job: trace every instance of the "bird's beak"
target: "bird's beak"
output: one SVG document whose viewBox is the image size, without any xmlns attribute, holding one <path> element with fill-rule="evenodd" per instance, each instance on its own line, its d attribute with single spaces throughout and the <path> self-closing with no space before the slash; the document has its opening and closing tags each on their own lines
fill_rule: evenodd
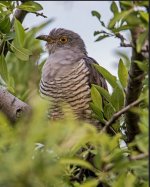
<svg viewBox="0 0 150 187">
<path fill-rule="evenodd" d="M 48 41 L 48 35 L 40 35 L 35 38 L 37 39 L 47 41 Z"/>
</svg>

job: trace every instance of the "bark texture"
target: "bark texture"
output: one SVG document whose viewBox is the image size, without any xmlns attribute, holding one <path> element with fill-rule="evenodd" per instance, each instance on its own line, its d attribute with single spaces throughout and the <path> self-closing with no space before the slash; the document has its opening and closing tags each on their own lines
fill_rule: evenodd
<svg viewBox="0 0 150 187">
<path fill-rule="evenodd" d="M 1 88 L 0 91 L 0 111 L 2 111 L 8 118 L 11 122 L 15 122 L 18 118 L 24 114 L 31 112 L 31 107 L 27 104 L 22 101 L 10 93 L 5 89 Z"/>
<path fill-rule="evenodd" d="M 145 60 L 145 56 L 141 53 L 137 53 L 136 49 L 133 46 L 132 51 L 132 55 L 131 64 L 129 72 L 128 84 L 127 88 L 126 101 L 125 106 L 127 106 L 131 103 L 138 99 L 139 96 L 142 90 L 142 83 L 144 79 L 144 73 L 138 66 L 134 61 L 136 60 L 140 61 L 144 61 Z M 138 125 L 139 119 L 139 115 L 130 111 L 127 111 L 125 115 L 125 118 L 127 130 L 127 136 L 128 140 L 126 141 L 130 142 L 136 137 L 134 136 L 140 132 L 140 130 Z M 138 37 L 141 32 L 143 32 L 143 28 L 139 27 L 135 27 L 131 32 L 133 45 L 136 46 L 136 42 Z M 143 48 L 145 47 L 144 45 Z"/>
<path fill-rule="evenodd" d="M 31 111 L 31 107 L 27 104 L 23 102 L 14 96 L 5 89 L 4 88 L 0 88 L 0 111 L 1 111 L 9 118 L 11 122 L 15 122 L 19 116 L 20 117 L 23 114 L 28 112 Z M 24 19 L 27 14 L 27 12 L 26 11 L 17 9 L 14 14 L 11 23 L 11 29 L 13 29 L 14 21 L 15 18 L 19 20 L 22 23 Z M 4 50 L 4 55 L 6 56 L 8 52 L 8 48 L 9 49 L 7 45 L 5 45 Z M 26 1 L 22 1 L 22 3 L 24 2 Z M 12 42 L 11 40 L 10 43 Z"/>
</svg>

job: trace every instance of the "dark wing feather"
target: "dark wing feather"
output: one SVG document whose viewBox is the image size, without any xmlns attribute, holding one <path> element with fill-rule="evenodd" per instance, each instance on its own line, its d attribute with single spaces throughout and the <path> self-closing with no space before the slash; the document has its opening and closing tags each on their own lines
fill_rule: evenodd
<svg viewBox="0 0 150 187">
<path fill-rule="evenodd" d="M 94 64 L 98 64 L 93 58 L 89 57 L 85 57 L 84 59 L 88 68 L 90 73 L 89 76 L 89 84 L 91 88 L 91 84 L 95 84 L 100 86 L 107 90 L 108 90 L 107 84 L 105 79 L 102 75 L 102 74 L 97 71 L 93 65 Z"/>
</svg>

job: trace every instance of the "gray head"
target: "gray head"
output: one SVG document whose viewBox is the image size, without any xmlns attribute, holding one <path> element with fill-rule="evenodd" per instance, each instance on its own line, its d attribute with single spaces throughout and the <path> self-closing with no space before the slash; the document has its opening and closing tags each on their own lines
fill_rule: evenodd
<svg viewBox="0 0 150 187">
<path fill-rule="evenodd" d="M 47 41 L 46 46 L 50 54 L 55 52 L 56 50 L 61 49 L 74 49 L 83 53 L 86 55 L 87 53 L 84 42 L 83 41 L 80 36 L 76 33 L 72 31 L 61 28 L 57 28 L 59 29 L 54 29 L 51 31 L 50 31 L 49 35 L 41 35 L 36 38 L 42 40 Z"/>
</svg>

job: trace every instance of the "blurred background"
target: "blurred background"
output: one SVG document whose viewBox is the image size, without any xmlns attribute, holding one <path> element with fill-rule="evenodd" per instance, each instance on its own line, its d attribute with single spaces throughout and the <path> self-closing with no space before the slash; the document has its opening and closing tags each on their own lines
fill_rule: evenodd
<svg viewBox="0 0 150 187">
<path fill-rule="evenodd" d="M 88 55 L 92 57 L 101 65 L 113 74 L 117 76 L 117 67 L 119 60 L 119 56 L 116 55 L 116 51 L 119 50 L 120 52 L 123 51 L 129 56 L 131 55 L 131 51 L 128 47 L 127 49 L 119 47 L 120 43 L 119 39 L 111 37 L 103 40 L 99 42 L 95 42 L 96 38 L 93 34 L 95 31 L 103 29 L 97 18 L 92 16 L 91 11 L 94 10 L 98 11 L 101 15 L 101 19 L 107 24 L 111 18 L 113 14 L 111 13 L 110 8 L 111 1 L 57 1 L 38 1 L 43 7 L 42 13 L 48 17 L 46 18 L 39 16 L 38 17 L 34 14 L 29 13 L 23 23 L 24 28 L 30 28 L 36 26 L 49 19 L 54 17 L 54 21 L 47 26 L 42 30 L 40 30 L 39 34 L 48 34 L 52 28 L 65 28 L 73 31 L 77 33 L 81 36 L 85 43 L 88 53 Z M 130 37 L 128 33 L 125 33 L 126 37 Z M 46 52 L 43 57 L 47 56 Z M 45 44 L 43 41 L 43 48 Z"/>
</svg>

